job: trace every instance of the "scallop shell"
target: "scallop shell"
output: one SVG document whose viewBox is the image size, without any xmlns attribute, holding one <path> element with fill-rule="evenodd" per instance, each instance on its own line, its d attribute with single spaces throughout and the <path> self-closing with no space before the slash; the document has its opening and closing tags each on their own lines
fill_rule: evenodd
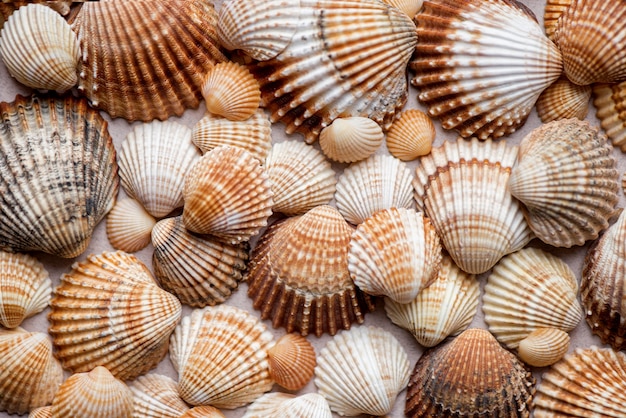
<svg viewBox="0 0 626 418">
<path fill-rule="evenodd" d="M 442 259 L 437 279 L 429 286 L 421 291 L 414 300 L 406 304 L 397 303 L 386 297 L 385 306 L 386 313 L 393 323 L 409 331 L 423 347 L 432 347 L 438 344 L 450 335 L 456 336 L 466 329 L 472 321 L 476 312 L 479 301 L 479 283 L 475 276 L 464 272 L 457 267 L 449 256 L 445 255 Z"/>
<path fill-rule="evenodd" d="M 374 310 L 373 301 L 355 286 L 349 275 L 348 266 L 348 248 L 352 229 L 335 208 L 323 204 L 302 215 L 289 218 L 271 224 L 261 236 L 251 254 L 251 259 L 245 279 L 248 283 L 248 296 L 252 298 L 254 308 L 260 310 L 262 319 L 271 319 L 274 327 L 284 326 L 288 332 L 298 332 L 304 336 L 310 333 L 320 336 L 324 333 L 334 334 L 341 329 L 349 329 L 354 322 L 363 323 L 365 313 Z"/>
<path fill-rule="evenodd" d="M 443 129 L 457 129 L 463 137 L 475 136 L 481 139 L 496 138 L 512 133 L 525 122 L 541 92 L 556 80 L 562 74 L 562 60 L 558 49 L 544 34 L 531 11 L 521 2 L 506 0 L 473 1 L 444 0 L 437 2 L 425 2 L 424 10 L 416 16 L 418 42 L 415 55 L 409 66 L 416 74 L 411 82 L 419 89 L 418 99 L 427 106 L 429 116 L 440 118 Z"/>
<path fill-rule="evenodd" d="M 501 347 L 495 339 L 488 331 L 481 329 L 468 329 L 452 340 L 427 351 L 420 357 L 413 371 L 408 385 L 405 415 L 410 418 L 443 416 L 466 417 L 529 417 L 535 381 L 532 375 L 514 355 Z"/>
<path fill-rule="evenodd" d="M 329 204 L 336 190 L 336 183 L 335 172 L 332 168 L 330 163 L 319 150 L 300 141 L 288 141 L 274 144 L 265 161 L 265 171 L 269 178 L 274 196 L 273 211 L 289 215 L 301 215 L 317 206 Z"/>
<path fill-rule="evenodd" d="M 211 406 L 198 406 L 188 410 L 178 418 L 225 418 L 225 415 L 221 413 L 218 409 Z"/>
<path fill-rule="evenodd" d="M 190 233 L 185 228 L 180 217 L 168 218 L 158 222 L 152 233 L 152 239 L 154 250 L 152 261 L 155 276 L 163 288 L 177 296 L 182 303 L 196 307 L 203 307 L 207 305 L 213 305 L 224 302 L 238 286 L 246 266 L 246 262 L 248 258 L 247 246 L 240 244 L 231 245 L 220 241 L 208 235 L 203 236 Z"/>
<path fill-rule="evenodd" d="M 78 89 L 94 106 L 104 110 L 112 117 L 122 117 L 130 121 L 138 120 L 149 121 L 156 118 L 162 120 L 174 115 L 180 116 L 186 108 L 197 108 L 202 97 L 201 91 L 204 75 L 217 63 L 225 61 L 226 57 L 220 52 L 216 31 L 217 15 L 211 2 L 187 0 L 173 0 L 166 3 L 161 2 L 143 1 L 129 3 L 123 0 L 85 2 L 71 24 L 73 30 L 77 33 L 82 53 L 78 68 L 79 78 Z M 133 22 L 132 30 L 127 30 L 129 22 Z"/>
<path fill-rule="evenodd" d="M 543 123 L 547 123 L 555 120 L 571 118 L 585 119 L 588 112 L 592 90 L 592 86 L 581 86 L 574 84 L 563 75 L 559 79 L 543 91 L 536 103 L 538 115 Z"/>
<path fill-rule="evenodd" d="M 320 394 L 326 398 L 332 410 L 342 416 L 355 416 L 360 414 L 383 415 L 390 413 L 398 393 L 406 387 L 410 372 L 410 365 L 406 352 L 392 334 L 380 328 L 363 326 L 344 331 L 332 338 L 320 352 L 315 370 L 315 384 Z"/>
<path fill-rule="evenodd" d="M 370 118 L 358 117 L 341 117 L 337 118 L 328 126 L 322 129 L 319 138 L 319 143 L 323 153 L 332 160 L 343 163 L 349 163 L 359 161 L 364 159 L 375 153 L 382 143 L 384 139 L 384 135 L 380 126 Z"/>
<path fill-rule="evenodd" d="M 4 156 L 0 164 L 0 195 L 4 196 L 0 204 L 0 248 L 22 251 L 40 251 L 71 259 L 82 253 L 89 243 L 93 229 L 114 205 L 119 183 L 113 143 L 107 129 L 107 124 L 98 112 L 89 108 L 86 101 L 67 96 L 63 98 L 43 96 L 22 97 L 18 95 L 13 103 L 0 103 L 3 126 L 0 132 L 0 154 Z"/>
<path fill-rule="evenodd" d="M 191 129 L 179 123 L 170 121 L 154 121 L 137 125 L 126 137 L 121 146 L 118 157 L 121 182 L 124 189 L 129 196 L 139 201 L 150 214 L 157 218 L 164 217 L 175 209 L 183 206 L 183 187 L 185 175 L 194 164 L 199 160 L 201 153 L 191 141 Z"/>
<path fill-rule="evenodd" d="M 50 8 L 37 4 L 31 4 L 19 9 L 9 17 L 0 34 L 0 52 L 9 74 L 19 82 L 32 88 L 65 91 L 71 88 L 77 83 L 78 79 L 76 72 L 80 54 L 78 41 L 67 22 L 57 13 Z"/>
<path fill-rule="evenodd" d="M 61 283 L 54 291 L 51 306 L 49 333 L 53 336 L 57 356 L 65 367 L 75 373 L 88 371 L 99 365 L 104 366 L 116 377 L 123 380 L 131 380 L 153 368 L 164 356 L 168 348 L 168 339 L 181 315 L 181 305 L 175 297 L 159 288 L 145 265 L 134 256 L 120 251 L 88 256 L 86 261 L 75 263 L 71 272 L 61 277 Z"/>
<path fill-rule="evenodd" d="M 385 3 L 398 9 L 405 13 L 409 18 L 414 19 L 415 15 L 422 9 L 423 5 L 423 0 L 384 0 Z"/>
<path fill-rule="evenodd" d="M 128 198 L 119 200 L 107 216 L 106 231 L 109 242 L 114 248 L 128 252 L 136 252 L 146 247 L 150 242 L 150 235 L 152 230 L 156 223 L 155 218 L 145 210 L 141 203 L 133 199 Z"/>
<path fill-rule="evenodd" d="M 286 334 L 277 341 L 275 345 L 268 349 L 269 372 L 272 379 L 279 385 L 287 390 L 296 391 L 301 389 L 307 384 L 314 374 L 314 369 L 316 365 L 316 357 L 314 348 L 308 340 L 300 335 L 296 334 Z"/>
<path fill-rule="evenodd" d="M 244 121 L 253 115 L 259 107 L 261 94 L 259 84 L 246 67 L 234 62 L 217 63 L 207 74 L 204 82 L 202 86 L 202 94 L 205 100 L 207 111 L 215 115 L 221 116 L 233 121 Z"/>
<path fill-rule="evenodd" d="M 190 409 L 179 396 L 176 382 L 168 376 L 156 374 L 149 374 L 139 377 L 128 385 L 133 394 L 133 418 L 180 418 L 182 414 Z"/>
<path fill-rule="evenodd" d="M 337 208 L 347 221 L 353 224 L 359 224 L 379 210 L 390 208 L 412 208 L 413 204 L 411 183 L 413 179 L 411 171 L 406 164 L 391 156 L 385 155 L 374 155 L 367 159 L 351 165 L 344 170 L 337 182 L 335 197 Z"/>
<path fill-rule="evenodd" d="M 27 254 L 11 253 L 0 251 L 0 325 L 7 328 L 14 328 L 19 326 L 23 320 L 36 314 L 47 308 L 51 295 L 51 281 L 45 267 L 35 258 Z"/>
<path fill-rule="evenodd" d="M 555 256 L 537 248 L 526 248 L 522 250 L 504 257 L 494 268 L 487 281 L 482 306 L 489 329 L 500 342 L 511 348 L 517 348 L 518 344 L 532 332 L 539 328 L 557 328 L 567 332 L 575 328 L 582 318 L 582 310 L 577 298 L 578 284 L 574 274 L 567 264 Z"/>
<path fill-rule="evenodd" d="M 433 149 L 430 155 L 420 158 L 413 184 L 418 208 L 424 210 L 441 238 L 443 245 L 460 268 L 468 273 L 479 274 L 487 271 L 503 256 L 522 248 L 532 239 L 532 234 L 526 223 L 520 206 L 507 190 L 507 185 L 517 153 L 517 147 L 507 147 L 506 142 L 480 141 L 475 138 L 469 141 L 460 138 L 455 142 L 445 141 L 442 146 Z"/>
<path fill-rule="evenodd" d="M 548 38 L 554 41 L 554 38 L 557 27 L 558 20 L 561 15 L 569 6 L 572 2 L 572 0 L 546 0 L 544 11 L 544 26 L 546 34 Z"/>
<path fill-rule="evenodd" d="M 38 408 L 34 409 L 29 413 L 28 418 L 52 418 L 52 407 L 50 406 L 45 406 Z"/>
<path fill-rule="evenodd" d="M 596 108 L 596 117 L 600 120 L 601 126 L 606 134 L 610 139 L 613 145 L 619 147 L 622 151 L 626 151 L 626 82 L 612 84 L 593 84 L 593 103 Z"/>
<path fill-rule="evenodd" d="M 567 353 L 570 343 L 570 338 L 566 331 L 555 328 L 539 328 L 532 332 L 525 338 L 519 342 L 518 351 L 519 358 L 527 364 L 536 367 L 545 367 L 553 364 L 560 360 Z"/>
<path fill-rule="evenodd" d="M 399 303 L 408 303 L 415 299 L 419 293 L 436 279 L 441 263 L 441 246 L 439 238 L 429 220 L 422 213 L 402 208 L 393 208 L 380 210 L 360 224 L 351 238 L 348 256 L 348 268 L 355 285 L 365 292 L 374 295 L 384 295 Z"/>
<path fill-rule="evenodd" d="M 247 408 L 243 418 L 264 418 L 278 416 L 282 418 L 332 418 L 332 413 L 328 404 L 324 397 L 316 393 L 309 393 L 298 396 L 277 392 L 272 392 L 264 395 L 258 399 Z"/>
<path fill-rule="evenodd" d="M 608 228 L 608 220 L 615 212 L 614 207 L 618 200 L 618 172 L 616 168 L 616 161 L 612 154 L 612 148 L 605 136 L 587 122 L 574 119 L 566 119 L 545 124 L 535 129 L 521 140 L 517 164 L 511 174 L 508 186 L 511 194 L 523 203 L 526 220 L 536 236 L 549 245 L 568 248 L 577 245 L 583 245 L 585 241 L 596 239 L 600 231 Z"/>
<path fill-rule="evenodd" d="M 179 375 L 179 394 L 184 400 L 192 405 L 210 405 L 218 408 L 233 409 L 244 405 L 253 401 L 272 388 L 273 382 L 270 377 L 267 350 L 273 343 L 273 336 L 256 317 L 241 309 L 225 305 L 221 305 L 192 311 L 189 316 L 183 317 L 181 324 L 177 326 L 171 340 L 170 357 Z"/>
<path fill-rule="evenodd" d="M 386 136 L 386 144 L 389 151 L 393 156 L 401 160 L 406 161 L 413 160 L 420 156 L 426 155 L 431 152 L 432 144 L 436 135 L 435 127 L 431 119 L 424 113 L 416 109 L 409 109 L 402 112 L 397 120 L 393 122 Z"/>
</svg>

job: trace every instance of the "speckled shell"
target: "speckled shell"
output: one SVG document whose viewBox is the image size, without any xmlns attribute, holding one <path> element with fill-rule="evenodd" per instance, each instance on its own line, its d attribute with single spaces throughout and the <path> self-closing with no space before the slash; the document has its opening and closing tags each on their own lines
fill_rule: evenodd
<svg viewBox="0 0 626 418">
<path fill-rule="evenodd" d="M 496 340 L 488 331 L 481 329 L 468 329 L 453 340 L 426 351 L 419 359 L 413 371 L 408 385 L 405 415 L 409 418 L 442 416 L 467 417 L 529 417 L 535 381 L 532 375 L 514 355 L 500 346 Z"/>
<path fill-rule="evenodd" d="M 490 269 L 501 257 L 524 247 L 532 239 L 532 234 L 526 223 L 520 206 L 506 188 L 517 153 L 517 147 L 508 147 L 505 142 L 480 141 L 475 138 L 469 141 L 460 138 L 455 142 L 445 141 L 442 146 L 433 149 L 430 155 L 420 158 L 413 184 L 418 208 L 424 211 L 436 229 L 445 248 L 460 268 L 472 274 L 480 274 Z"/>
<path fill-rule="evenodd" d="M 75 263 L 71 272 L 63 275 L 59 286 L 55 289 L 48 318 L 50 323 L 49 332 L 53 337 L 56 353 L 64 367 L 76 373 L 88 371 L 99 365 L 104 366 L 115 376 L 123 380 L 131 380 L 153 368 L 164 356 L 168 348 L 169 337 L 181 315 L 181 305 L 175 297 L 159 288 L 147 267 L 134 256 L 120 251 L 90 255 L 86 261 Z"/>
<path fill-rule="evenodd" d="M 234 62 L 217 63 L 207 74 L 202 87 L 202 94 L 205 101 L 207 111 L 215 115 L 221 116 L 233 121 L 244 121 L 254 114 L 258 108 L 260 103 L 260 87 L 258 82 L 245 66 Z"/>
<path fill-rule="evenodd" d="M 593 85 L 593 103 L 596 108 L 596 117 L 600 120 L 601 126 L 606 134 L 610 139 L 613 145 L 619 147 L 622 151 L 626 151 L 626 81 L 621 83 L 607 84 L 598 83 Z"/>
<path fill-rule="evenodd" d="M 546 0 L 545 4 L 544 13 L 544 26 L 546 34 L 549 39 L 554 40 L 554 37 L 557 26 L 558 19 L 561 15 L 569 6 L 572 0 Z"/>
<path fill-rule="evenodd" d="M 404 161 L 409 161 L 430 153 L 436 134 L 435 127 L 431 119 L 425 113 L 415 109 L 409 109 L 404 111 L 400 114 L 398 119 L 394 121 L 387 133 L 386 140 L 386 144 L 389 151 L 394 157 Z"/>
<path fill-rule="evenodd" d="M 381 328 L 360 326 L 338 334 L 330 340 L 320 352 L 315 370 L 315 383 L 319 393 L 326 398 L 332 410 L 342 416 L 356 416 L 361 414 L 384 415 L 391 411 L 398 393 L 406 387 L 410 372 L 410 365 L 406 352 L 393 335 Z"/>
<path fill-rule="evenodd" d="M 445 0 L 437 2 L 425 1 L 423 11 L 416 16 L 418 41 L 414 57 L 408 66 L 416 73 L 411 83 L 419 89 L 418 99 L 427 106 L 429 116 L 440 118 L 443 129 L 457 129 L 464 138 L 475 136 L 481 139 L 496 138 L 512 133 L 525 122 L 541 92 L 562 74 L 562 61 L 558 49 L 546 37 L 531 11 L 521 2 L 506 0 L 473 1 L 469 0 Z"/>
<path fill-rule="evenodd" d="M 43 407 L 37 408 L 30 411 L 28 418 L 52 418 L 52 407 L 50 406 L 45 406 Z"/>
<path fill-rule="evenodd" d="M 146 247 L 150 242 L 150 234 L 156 222 L 155 218 L 145 210 L 141 203 L 133 199 L 127 198 L 119 200 L 107 216 L 106 227 L 106 231 L 109 242 L 115 249 L 122 250 L 129 253 L 138 251 Z"/>
<path fill-rule="evenodd" d="M 538 115 L 543 123 L 547 123 L 556 120 L 568 118 L 577 118 L 582 120 L 587 116 L 592 90 L 592 86 L 581 86 L 574 84 L 563 75 L 559 79 L 542 92 L 538 99 L 536 104 Z"/>
<path fill-rule="evenodd" d="M 180 418 L 182 414 L 189 410 L 189 408 L 178 394 L 177 383 L 168 376 L 156 374 L 149 374 L 139 377 L 128 385 L 133 394 L 133 418 Z"/>
<path fill-rule="evenodd" d="M 264 395 L 258 399 L 247 408 L 243 418 L 264 418 L 278 416 L 282 418 L 332 418 L 332 413 L 328 404 L 324 397 L 316 393 L 308 393 L 299 396 L 278 392 L 273 392 Z"/>
<path fill-rule="evenodd" d="M 553 364 L 560 360 L 567 353 L 570 343 L 570 338 L 568 333 L 562 330 L 555 328 L 539 328 L 532 332 L 525 338 L 519 342 L 518 351 L 519 358 L 527 364 L 536 367 L 545 367 Z"/>
<path fill-rule="evenodd" d="M 614 213 L 614 207 L 618 200 L 618 173 L 611 146 L 606 137 L 587 122 L 576 119 L 564 119 L 537 127 L 521 140 L 517 164 L 512 171 L 508 184 L 509 192 L 522 202 L 526 220 L 536 236 L 546 243 L 558 247 L 571 247 L 575 245 L 583 245 L 585 241 L 598 238 L 599 232 L 608 227 L 608 220 Z"/>
<path fill-rule="evenodd" d="M 218 409 L 211 406 L 199 406 L 192 408 L 185 412 L 178 418 L 225 418 L 225 415 Z"/>
<path fill-rule="evenodd" d="M 296 391 L 301 389 L 307 384 L 314 374 L 314 369 L 316 365 L 316 357 L 314 348 L 306 338 L 298 334 L 289 333 L 280 338 L 275 345 L 268 349 L 269 372 L 273 380 L 279 385 L 287 390 Z"/>
<path fill-rule="evenodd" d="M 88 245 L 94 228 L 114 205 L 119 183 L 112 139 L 107 130 L 107 124 L 98 112 L 89 108 L 86 101 L 69 96 L 62 98 L 43 96 L 22 97 L 18 95 L 13 103 L 0 103 L 2 126 L 0 130 L 0 154 L 4 156 L 0 165 L 0 193 L 3 197 L 0 207 L 0 248 L 22 251 L 38 250 L 65 258 L 73 258 L 82 253 Z"/>
<path fill-rule="evenodd" d="M 406 14 L 409 18 L 413 19 L 418 12 L 422 9 L 423 4 L 423 0 L 384 0 L 385 3 L 390 5 L 400 10 Z"/>
<path fill-rule="evenodd" d="M 242 406 L 253 401 L 272 388 L 273 382 L 270 377 L 266 350 L 273 344 L 273 336 L 255 316 L 241 309 L 226 305 L 195 310 L 188 316 L 183 317 L 182 321 L 176 328 L 171 340 L 170 357 L 179 377 L 179 395 L 191 405 L 210 405 L 218 408 L 231 409 Z"/>
<path fill-rule="evenodd" d="M 359 161 L 364 159 L 375 153 L 382 143 L 384 139 L 384 134 L 380 126 L 374 121 L 368 118 L 356 116 L 357 117 L 339 117 L 321 131 L 319 139 L 319 143 L 323 153 L 331 160 L 343 163 L 349 163 Z"/>
</svg>

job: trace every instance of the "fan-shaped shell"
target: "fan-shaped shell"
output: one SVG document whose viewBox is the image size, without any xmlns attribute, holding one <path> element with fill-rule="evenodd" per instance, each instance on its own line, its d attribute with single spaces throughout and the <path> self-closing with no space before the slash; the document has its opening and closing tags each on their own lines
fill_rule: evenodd
<svg viewBox="0 0 626 418">
<path fill-rule="evenodd" d="M 570 118 L 577 118 L 582 120 L 587 116 L 592 90 L 592 86 L 581 86 L 574 84 L 564 76 L 561 77 L 540 94 L 536 104 L 538 114 L 543 123 L 547 123 L 556 120 Z"/>
<path fill-rule="evenodd" d="M 389 151 L 394 157 L 404 161 L 409 161 L 430 153 L 434 139 L 436 134 L 435 127 L 431 119 L 424 113 L 416 109 L 409 109 L 402 112 L 397 120 L 394 121 L 389 130 L 386 137 L 386 144 Z"/>
<path fill-rule="evenodd" d="M 539 328 L 532 332 L 525 338 L 519 342 L 518 351 L 519 358 L 527 364 L 536 367 L 543 367 L 551 365 L 557 362 L 566 354 L 570 344 L 570 338 L 568 333 L 562 330 L 555 328 Z"/>
<path fill-rule="evenodd" d="M 159 288 L 147 267 L 134 256 L 120 251 L 90 255 L 86 261 L 75 263 L 71 272 L 62 276 L 60 285 L 55 289 L 48 318 L 50 322 L 49 332 L 53 337 L 56 353 L 64 367 L 76 373 L 88 371 L 99 365 L 104 366 L 115 376 L 123 380 L 130 380 L 150 370 L 163 358 L 168 348 L 168 339 L 181 315 L 181 305 L 175 297 Z"/>
<path fill-rule="evenodd" d="M 329 405 L 322 395 L 315 393 L 309 393 L 298 396 L 277 392 L 273 392 L 264 395 L 258 399 L 247 408 L 243 418 L 264 418 L 272 416 L 278 416 L 282 418 L 332 418 L 332 414 Z"/>
<path fill-rule="evenodd" d="M 320 146 L 324 154 L 333 161 L 348 163 L 359 161 L 364 159 L 375 153 L 382 143 L 384 139 L 384 135 L 380 126 L 375 122 L 368 118 L 355 116 L 344 118 L 340 117 L 335 119 L 330 125 L 321 130 L 319 140 Z"/>
<path fill-rule="evenodd" d="M 0 153 L 3 157 L 0 163 L 0 194 L 3 198 L 0 204 L 0 248 L 28 251 L 41 251 L 62 257 L 71 258 L 81 254 L 86 248 L 96 225 L 114 205 L 119 183 L 112 139 L 107 130 L 107 124 L 97 111 L 89 108 L 86 101 L 67 96 L 63 98 L 43 96 L 22 97 L 18 95 L 13 103 L 0 103 L 2 126 L 0 133 Z"/>
<path fill-rule="evenodd" d="M 312 378 L 316 364 L 315 350 L 311 344 L 305 337 L 297 334 L 290 333 L 285 335 L 278 340 L 275 345 L 268 349 L 269 372 L 274 382 L 288 390 L 296 391 L 302 389 L 309 381 Z"/>
<path fill-rule="evenodd" d="M 118 201 L 108 215 L 106 223 L 106 231 L 109 242 L 114 248 L 128 252 L 136 252 L 146 247 L 150 242 L 150 235 L 152 230 L 156 223 L 155 218 L 145 210 L 141 203 L 133 199 L 127 198 Z"/>
<path fill-rule="evenodd" d="M 613 145 L 619 147 L 622 151 L 626 151 L 626 81 L 621 83 L 609 84 L 598 83 L 593 85 L 593 103 L 596 108 L 596 117 L 600 120 L 601 126 L 608 137 L 610 138 Z"/>
<path fill-rule="evenodd" d="M 423 0 L 385 0 L 384 2 L 400 10 L 406 14 L 409 18 L 413 19 L 418 12 L 422 9 L 423 4 Z"/>
<path fill-rule="evenodd" d="M 409 66 L 416 74 L 411 82 L 419 89 L 418 99 L 427 106 L 429 116 L 440 118 L 443 129 L 457 129 L 463 137 L 475 136 L 481 139 L 496 138 L 512 133 L 525 122 L 541 92 L 562 74 L 562 62 L 560 52 L 551 41 L 547 39 L 531 11 L 520 2 L 505 0 L 471 1 L 444 0 L 437 2 L 426 1 L 424 10 L 416 16 L 418 42 L 415 55 Z"/>
<path fill-rule="evenodd" d="M 517 147 L 507 147 L 505 142 L 480 141 L 474 138 L 470 141 L 459 139 L 455 142 L 445 141 L 442 146 L 433 149 L 430 155 L 420 158 L 413 184 L 418 208 L 422 209 L 431 221 L 439 235 L 445 248 L 459 267 L 468 273 L 479 274 L 490 269 L 501 257 L 524 247 L 532 237 L 519 204 L 513 198 L 506 188 L 517 153 Z"/>
<path fill-rule="evenodd" d="M 133 418 L 180 418 L 182 414 L 189 410 L 189 408 L 178 394 L 177 383 L 168 376 L 156 374 L 149 374 L 139 377 L 128 385 L 133 394 Z"/>
<path fill-rule="evenodd" d="M 605 136 L 587 122 L 574 119 L 565 119 L 540 126 L 523 138 L 520 146 L 517 164 L 513 169 L 508 184 L 510 193 L 523 203 L 526 220 L 536 236 L 550 245 L 568 248 L 575 245 L 583 245 L 585 241 L 597 238 L 600 231 L 608 228 L 608 220 L 614 213 L 614 207 L 618 200 L 618 172 L 616 168 L 616 161 L 612 154 L 612 148 Z"/>
<path fill-rule="evenodd" d="M 29 413 L 28 418 L 52 418 L 52 407 L 50 406 L 45 406 L 38 408 L 34 409 Z"/>
<path fill-rule="evenodd" d="M 544 26 L 546 34 L 548 38 L 554 41 L 554 38 L 557 26 L 558 20 L 561 15 L 569 6 L 572 0 L 546 0 L 544 10 Z"/>
<path fill-rule="evenodd" d="M 198 406 L 193 408 L 192 408 L 182 414 L 179 418 L 225 418 L 225 415 L 221 413 L 218 409 L 211 406 Z"/>
<path fill-rule="evenodd" d="M 205 100 L 207 111 L 215 115 L 221 116 L 233 121 L 244 121 L 254 114 L 258 109 L 260 102 L 260 87 L 258 82 L 245 66 L 234 62 L 217 63 L 207 74 L 204 82 L 202 86 L 202 94 Z"/>
</svg>

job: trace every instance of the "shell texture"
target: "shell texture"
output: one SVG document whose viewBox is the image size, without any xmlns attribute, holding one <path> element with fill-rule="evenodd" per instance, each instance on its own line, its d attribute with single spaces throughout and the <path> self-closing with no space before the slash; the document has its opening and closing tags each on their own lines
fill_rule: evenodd
<svg viewBox="0 0 626 418">
<path fill-rule="evenodd" d="M 204 82 L 202 86 L 202 94 L 205 100 L 206 107 L 208 112 L 224 117 L 232 121 L 244 121 L 253 115 L 259 107 L 261 94 L 259 84 L 254 77 L 245 66 L 234 62 L 217 63 L 207 74 Z"/>
<path fill-rule="evenodd" d="M 546 0 L 544 11 L 544 26 L 546 35 L 549 39 L 554 41 L 555 34 L 557 27 L 558 20 L 561 15 L 569 6 L 572 2 L 572 0 Z"/>
<path fill-rule="evenodd" d="M 360 161 L 375 153 L 382 143 L 384 139 L 384 134 L 381 128 L 376 122 L 371 119 L 363 117 L 356 116 L 344 118 L 342 117 L 337 118 L 328 126 L 323 129 L 320 134 L 319 141 L 320 146 L 324 154 L 333 161 L 344 163 L 348 163 Z"/>
<path fill-rule="evenodd" d="M 570 343 L 570 338 L 568 333 L 562 330 L 555 328 L 539 328 L 532 332 L 527 337 L 520 341 L 518 348 L 518 355 L 520 359 L 530 366 L 539 367 L 545 367 L 553 364 L 560 360 L 567 353 Z"/>
<path fill-rule="evenodd" d="M 574 84 L 564 76 L 561 77 L 541 93 L 536 104 L 538 114 L 543 123 L 547 123 L 555 120 L 571 118 L 585 119 L 588 112 L 592 90 L 592 86 L 581 86 Z"/>
<path fill-rule="evenodd" d="M 275 345 L 268 349 L 269 372 L 274 382 L 288 390 L 295 391 L 302 389 L 309 381 L 312 378 L 316 364 L 316 357 L 314 348 L 306 338 L 298 334 L 289 333 L 280 338 Z"/>
<path fill-rule="evenodd" d="M 106 227 L 106 231 L 109 242 L 116 249 L 131 253 L 138 251 L 146 247 L 150 242 L 151 232 L 156 223 L 155 218 L 149 213 L 144 208 L 138 201 L 130 198 L 126 198 L 117 201 L 115 205 L 107 216 Z"/>
<path fill-rule="evenodd" d="M 52 418 L 52 407 L 50 406 L 43 406 L 45 407 L 41 407 L 31 410 L 28 416 L 28 418 Z"/>
<path fill-rule="evenodd" d="M 128 385 L 133 394 L 133 418 L 180 418 L 182 414 L 189 410 L 189 408 L 178 394 L 177 383 L 168 376 L 156 374 L 149 374 L 139 377 Z"/>
<path fill-rule="evenodd" d="M 193 408 L 192 408 L 182 414 L 179 418 L 225 418 L 225 415 L 221 413 L 218 409 L 211 406 L 198 406 Z"/>
<path fill-rule="evenodd" d="M 406 14 L 409 18 L 414 19 L 415 15 L 422 9 L 423 5 L 423 0 L 385 0 L 384 2 L 400 10 Z"/>
<path fill-rule="evenodd" d="M 621 83 L 607 84 L 598 83 L 593 85 L 593 103 L 596 108 L 596 117 L 600 120 L 601 126 L 606 134 L 610 139 L 613 145 L 619 147 L 621 150 L 626 152 L 626 81 Z"/>
<path fill-rule="evenodd" d="M 386 140 L 386 144 L 389 151 L 393 156 L 403 161 L 410 161 L 427 154 L 431 152 L 432 144 L 436 135 L 435 127 L 432 121 L 425 113 L 415 109 L 407 109 L 400 114 L 398 119 L 394 121 L 387 133 Z"/>
<path fill-rule="evenodd" d="M 308 393 L 303 395 L 297 396 L 285 393 L 273 392 L 264 395 L 258 399 L 247 408 L 243 418 L 264 418 L 276 416 L 283 418 L 332 418 L 332 413 L 326 399 L 321 395 L 317 393 Z"/>
</svg>

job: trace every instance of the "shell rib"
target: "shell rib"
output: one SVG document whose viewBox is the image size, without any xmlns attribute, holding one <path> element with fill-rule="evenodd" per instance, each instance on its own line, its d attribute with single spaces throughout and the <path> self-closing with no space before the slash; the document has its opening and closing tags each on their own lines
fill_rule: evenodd
<svg viewBox="0 0 626 418">
<path fill-rule="evenodd" d="M 519 358 L 527 364 L 536 367 L 545 367 L 553 364 L 560 360 L 568 351 L 570 344 L 570 338 L 568 333 L 556 328 L 539 328 L 532 332 L 525 338 L 519 342 L 518 351 Z"/>
<path fill-rule="evenodd" d="M 31 410 L 28 416 L 28 418 L 52 418 L 52 407 L 50 406 L 44 406 L 46 407 L 41 407 Z"/>
<path fill-rule="evenodd" d="M 538 99 L 536 104 L 538 115 L 543 123 L 547 123 L 555 120 L 571 118 L 585 119 L 588 112 L 592 90 L 592 86 L 581 86 L 574 84 L 563 75 L 559 79 L 542 92 Z"/>
<path fill-rule="evenodd" d="M 177 383 L 168 376 L 155 374 L 149 374 L 139 377 L 129 385 L 133 395 L 133 418 L 180 418 L 182 414 L 189 410 L 189 408 L 178 394 Z"/>
<path fill-rule="evenodd" d="M 150 242 L 150 234 L 156 222 L 155 218 L 145 210 L 141 203 L 133 199 L 128 198 L 119 200 L 107 216 L 106 227 L 107 236 L 110 244 L 116 249 L 131 253 L 138 251 L 146 247 Z"/>
<path fill-rule="evenodd" d="M 319 143 L 323 153 L 331 160 L 344 163 L 349 163 L 359 161 L 364 159 L 375 153 L 382 143 L 384 139 L 384 134 L 380 126 L 374 121 L 368 118 L 355 116 L 345 118 L 341 117 L 337 118 L 328 126 L 321 130 L 319 139 Z"/>
<path fill-rule="evenodd" d="M 626 82 L 612 84 L 603 84 L 599 83 L 593 85 L 593 103 L 596 108 L 596 117 L 600 120 L 601 126 L 606 134 L 610 139 L 613 145 L 619 147 L 622 151 L 626 151 Z"/>
<path fill-rule="evenodd" d="M 180 418 L 226 418 L 224 414 L 218 409 L 211 406 L 197 406 L 190 409 L 178 417 Z"/>
<path fill-rule="evenodd" d="M 270 417 L 293 418 L 332 418 L 332 413 L 326 400 L 322 395 L 315 393 L 308 393 L 303 395 L 297 396 L 285 393 L 275 392 L 263 395 L 248 407 L 242 418 L 265 418 Z"/>
</svg>

